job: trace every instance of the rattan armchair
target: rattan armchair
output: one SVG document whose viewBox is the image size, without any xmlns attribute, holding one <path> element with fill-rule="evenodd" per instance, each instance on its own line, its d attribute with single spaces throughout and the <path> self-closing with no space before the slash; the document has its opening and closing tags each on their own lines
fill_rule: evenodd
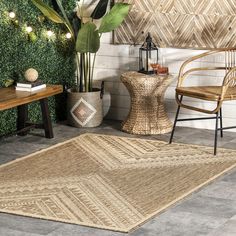
<svg viewBox="0 0 236 236">
<path fill-rule="evenodd" d="M 214 153 L 216 156 L 217 148 L 217 140 L 219 130 L 222 138 L 223 136 L 223 130 L 228 129 L 236 128 L 236 126 L 228 127 L 223 127 L 222 120 L 222 105 L 224 101 L 232 100 L 236 100 L 236 48 L 232 48 L 228 49 L 224 49 L 216 50 L 209 51 L 193 57 L 184 62 L 180 69 L 178 79 L 178 83 L 176 89 L 176 101 L 178 106 L 174 123 L 169 143 L 172 143 L 173 136 L 175 131 L 176 123 L 179 121 L 202 120 L 207 119 L 216 119 L 215 130 Z M 195 72 L 208 71 L 225 71 L 223 78 L 222 84 L 218 86 L 194 86 L 188 87 L 184 86 L 184 82 L 186 78 L 192 79 L 189 75 Z M 224 65 L 219 67 L 200 67 L 196 68 L 190 67 L 190 69 L 186 68 L 192 63 L 199 59 L 202 60 L 209 56 L 219 56 L 220 58 L 224 58 Z M 181 107 L 203 113 L 210 114 L 216 115 L 212 117 L 207 117 L 184 119 L 178 119 L 179 113 Z M 213 109 L 208 109 L 196 107 L 191 104 L 190 105 L 183 102 L 183 97 L 190 97 L 196 99 L 198 99 L 215 102 L 215 105 Z M 220 119 L 220 129 L 219 127 L 218 122 Z"/>
</svg>

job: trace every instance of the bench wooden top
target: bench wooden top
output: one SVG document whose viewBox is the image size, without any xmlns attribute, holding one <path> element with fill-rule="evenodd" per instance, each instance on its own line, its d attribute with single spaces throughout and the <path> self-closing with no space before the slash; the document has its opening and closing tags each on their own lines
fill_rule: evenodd
<svg viewBox="0 0 236 236">
<path fill-rule="evenodd" d="M 63 87 L 60 85 L 47 85 L 47 87 L 33 92 L 28 92 L 16 91 L 14 87 L 4 88 L 0 88 L 0 111 L 3 110 L 9 109 L 21 105 L 26 104 L 46 98 L 63 92 Z"/>
</svg>

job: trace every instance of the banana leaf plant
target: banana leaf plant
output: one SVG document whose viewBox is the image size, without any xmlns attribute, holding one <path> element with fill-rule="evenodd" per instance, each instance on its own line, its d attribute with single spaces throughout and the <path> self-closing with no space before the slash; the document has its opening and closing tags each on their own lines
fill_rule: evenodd
<svg viewBox="0 0 236 236">
<path fill-rule="evenodd" d="M 99 0 L 90 17 L 85 19 L 83 12 L 85 7 L 84 0 L 78 1 L 78 14 L 74 13 L 72 20 L 67 14 L 62 4 L 61 0 L 53 0 L 53 7 L 48 6 L 43 0 L 31 0 L 34 5 L 44 14 L 44 16 L 55 23 L 64 25 L 70 33 L 72 37 L 72 43 L 74 44 L 74 48 L 76 52 L 77 70 L 76 90 L 80 92 L 89 92 L 93 91 L 93 78 L 96 55 L 100 47 L 100 41 L 102 33 L 110 32 L 114 30 L 122 23 L 124 19 L 127 15 L 129 11 L 130 5 L 126 3 L 116 3 L 109 9 L 110 0 Z M 98 27 L 94 22 L 94 20 L 99 20 L 100 23 Z M 96 1 L 92 1 L 93 4 Z"/>
</svg>

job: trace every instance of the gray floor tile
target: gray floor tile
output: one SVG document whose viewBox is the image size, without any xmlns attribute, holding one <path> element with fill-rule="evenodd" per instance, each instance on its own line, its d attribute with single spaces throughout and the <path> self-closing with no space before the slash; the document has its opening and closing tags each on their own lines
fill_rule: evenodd
<svg viewBox="0 0 236 236">
<path fill-rule="evenodd" d="M 8 153 L 0 152 L 0 163 L 3 164 L 8 163 L 20 157 L 18 156 L 20 155 L 14 154 L 9 155 Z"/>
<path fill-rule="evenodd" d="M 19 137 L 20 138 L 16 141 L 12 142 L 1 143 L 0 147 L 3 154 L 23 156 L 31 153 L 48 147 L 49 146 L 48 144 L 44 144 L 29 142 L 24 142 L 24 140 Z"/>
<path fill-rule="evenodd" d="M 47 235 L 50 236 L 79 236 L 77 235 L 86 236 L 128 236 L 127 234 L 123 233 L 116 232 L 107 230 L 103 230 L 89 227 L 85 227 L 71 224 L 65 224 L 49 234 Z"/>
<path fill-rule="evenodd" d="M 235 182 L 232 182 L 221 181 L 214 183 L 200 191 L 199 194 L 200 196 L 204 196 L 223 199 L 228 199 L 236 201 L 236 186 Z"/>
<path fill-rule="evenodd" d="M 222 218 L 218 217 L 202 215 L 188 212 L 178 212 L 168 211 L 164 213 L 145 224 L 142 228 L 138 229 L 129 236 L 138 236 L 145 235 L 155 236 L 153 235 L 160 236 L 174 236 L 207 235 L 211 231 L 219 227 L 224 224 L 227 220 L 226 218 Z"/>
<path fill-rule="evenodd" d="M 6 228 L 1 227 L 0 230 L 0 236 L 41 236 L 41 234 L 30 233 L 19 231 Z"/>
<path fill-rule="evenodd" d="M 224 218 L 230 218 L 236 214 L 236 200 L 223 199 L 211 197 L 202 196 L 196 195 L 186 201 L 183 202 L 174 208 L 172 209 L 176 212 L 180 211 L 195 213 L 203 215 L 212 216 L 216 216 Z"/>
<path fill-rule="evenodd" d="M 228 181 L 231 182 L 236 183 L 236 171 L 234 170 L 233 169 L 232 173 L 229 174 L 223 178 L 224 181 Z"/>
<path fill-rule="evenodd" d="M 230 220 L 228 221 L 227 221 L 224 225 L 220 227 L 208 234 L 208 236 L 235 236 L 236 234 L 236 220 Z"/>
<path fill-rule="evenodd" d="M 29 233 L 33 234 L 33 233 L 37 234 L 46 235 L 53 231 L 60 226 L 60 223 L 51 221 L 36 219 L 28 217 L 23 217 L 15 215 L 7 214 L 0 214 L 0 231 L 3 227 L 3 229 L 7 229 L 17 231 L 21 231 L 28 235 Z"/>
<path fill-rule="evenodd" d="M 157 230 L 150 229 L 143 227 L 141 227 L 139 228 L 132 233 L 128 234 L 128 236 L 145 236 L 143 235 L 148 236 L 158 236 L 162 234 L 159 232 L 159 228 L 158 230 L 156 229 Z"/>
<path fill-rule="evenodd" d="M 230 219 L 232 220 L 236 220 L 236 214 Z"/>
<path fill-rule="evenodd" d="M 234 141 L 230 140 L 232 141 L 227 142 L 221 146 L 224 148 L 233 149 L 236 149 L 236 140 L 232 140 Z M 235 134 L 236 136 L 236 133 Z"/>
</svg>

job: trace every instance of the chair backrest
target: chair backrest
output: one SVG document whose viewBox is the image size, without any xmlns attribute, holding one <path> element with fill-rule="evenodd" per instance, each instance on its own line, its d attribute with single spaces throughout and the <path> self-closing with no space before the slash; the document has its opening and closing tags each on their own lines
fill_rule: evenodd
<svg viewBox="0 0 236 236">
<path fill-rule="evenodd" d="M 234 66 L 235 68 L 236 62 L 236 57 L 235 59 L 236 53 L 235 54 L 236 50 L 232 49 L 234 50 L 229 50 L 225 51 L 225 64 L 226 70 L 227 72 L 233 68 Z"/>
<path fill-rule="evenodd" d="M 226 76 L 223 85 L 225 85 L 231 87 L 235 87 L 236 85 L 236 68 L 235 70 L 236 64 L 236 49 L 230 49 L 225 51 L 225 58 Z"/>
</svg>

